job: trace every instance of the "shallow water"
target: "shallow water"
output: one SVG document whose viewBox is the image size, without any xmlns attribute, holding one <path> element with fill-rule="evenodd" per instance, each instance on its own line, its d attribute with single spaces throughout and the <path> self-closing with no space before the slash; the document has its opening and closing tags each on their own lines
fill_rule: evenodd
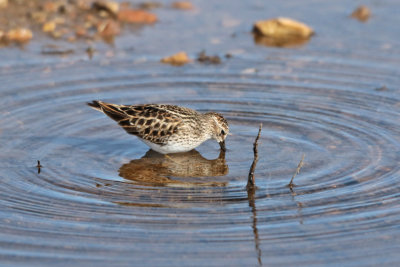
<svg viewBox="0 0 400 267">
<path fill-rule="evenodd" d="M 163 22 L 117 39 L 114 48 L 99 43 L 94 58 L 90 61 L 82 51 L 63 57 L 45 56 L 37 53 L 45 42 L 29 44 L 25 49 L 3 48 L 0 53 L 5 60 L 0 63 L 0 258 L 2 263 L 16 265 L 96 265 L 105 266 L 160 265 L 166 266 L 255 265 L 309 266 L 314 265 L 351 266 L 392 265 L 399 262 L 400 214 L 399 154 L 400 130 L 400 82 L 399 17 L 391 17 L 399 4 L 392 0 L 377 4 L 370 3 L 374 16 L 365 24 L 347 18 L 353 7 L 342 1 L 323 4 L 305 0 L 303 5 L 274 2 L 267 8 L 261 0 L 246 5 L 243 1 L 194 2 L 198 10 L 178 16 L 178 11 L 162 9 L 157 12 Z M 89 108 L 85 103 L 97 99 L 120 104 L 147 103 L 171 103 L 206 111 L 220 112 L 228 119 L 233 135 L 227 139 L 228 152 L 222 155 L 216 142 L 208 141 L 191 153 L 166 158 L 150 152 L 144 144 L 126 133 L 104 115 Z M 315 27 L 317 35 L 302 46 L 290 49 L 274 48 L 255 44 L 249 31 L 254 20 L 283 14 L 299 19 Z M 185 48 L 193 57 L 204 48 L 211 54 L 234 54 L 220 65 L 191 64 L 181 67 L 158 64 L 159 58 Z M 261 122 L 263 129 L 259 144 L 259 160 L 256 170 L 257 191 L 246 191 L 247 176 L 253 157 L 252 145 Z M 305 154 L 304 166 L 295 180 L 296 186 L 291 191 L 287 186 L 301 158 Z M 167 30 L 172 37 L 159 42 Z M 43 166 L 39 173 L 35 166 L 38 159 Z"/>
</svg>

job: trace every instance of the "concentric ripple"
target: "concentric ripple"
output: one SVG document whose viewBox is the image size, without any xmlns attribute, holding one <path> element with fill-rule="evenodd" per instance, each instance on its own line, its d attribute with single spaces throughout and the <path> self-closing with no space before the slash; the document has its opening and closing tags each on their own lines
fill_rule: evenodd
<svg viewBox="0 0 400 267">
<path fill-rule="evenodd" d="M 200 67 L 196 64 L 173 70 L 155 63 L 136 63 L 120 61 L 102 67 L 83 62 L 48 67 L 32 66 L 0 70 L 3 83 L 0 104 L 1 171 L 0 178 L 0 258 L 7 262 L 55 263 L 62 259 L 65 265 L 74 263 L 126 265 L 219 265 L 229 263 L 237 265 L 277 264 L 288 265 L 332 264 L 349 263 L 349 259 L 356 259 L 357 264 L 393 263 L 398 261 L 400 216 L 399 153 L 400 134 L 398 85 L 400 81 L 398 69 L 389 64 L 379 68 L 361 64 L 363 59 L 346 64 L 335 59 L 319 61 L 304 57 L 283 59 L 278 56 L 265 62 L 238 59 L 217 67 Z M 217 142 L 207 142 L 189 155 L 165 159 L 147 152 L 148 148 L 103 115 L 87 107 L 85 103 L 96 99 L 122 104 L 163 102 L 186 106 L 202 111 L 212 110 L 223 113 L 230 123 L 232 135 L 227 142 L 228 150 L 225 156 L 219 154 Z M 252 146 L 260 122 L 264 125 L 259 146 L 260 159 L 256 171 L 257 190 L 252 192 L 245 190 L 247 175 L 253 157 Z M 290 190 L 287 185 L 304 153 L 306 162 L 295 180 L 296 187 Z M 38 173 L 35 167 L 37 159 L 43 166 Z M 375 90 L 383 81 L 386 86 L 386 90 Z M 251 64 L 256 71 L 247 69 Z"/>
</svg>

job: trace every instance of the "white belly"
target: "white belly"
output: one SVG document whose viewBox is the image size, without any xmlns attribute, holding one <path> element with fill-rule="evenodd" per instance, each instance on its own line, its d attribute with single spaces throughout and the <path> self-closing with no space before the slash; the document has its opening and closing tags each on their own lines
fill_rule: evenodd
<svg viewBox="0 0 400 267">
<path fill-rule="evenodd" d="M 187 144 L 177 143 L 173 143 L 161 146 L 153 143 L 149 141 L 139 138 L 140 140 L 146 144 L 153 150 L 162 154 L 177 153 L 187 152 L 192 150 L 201 144 L 202 142 L 193 143 Z"/>
</svg>

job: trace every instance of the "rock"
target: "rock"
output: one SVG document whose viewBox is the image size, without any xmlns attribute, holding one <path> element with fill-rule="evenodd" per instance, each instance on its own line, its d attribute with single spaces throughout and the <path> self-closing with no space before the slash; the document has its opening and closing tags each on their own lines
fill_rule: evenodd
<svg viewBox="0 0 400 267">
<path fill-rule="evenodd" d="M 44 11 L 49 13 L 50 12 L 56 12 L 58 10 L 59 6 L 59 4 L 58 4 L 53 1 L 48 1 L 44 3 L 43 6 Z"/>
<path fill-rule="evenodd" d="M 0 8 L 6 8 L 8 5 L 8 0 L 0 0 Z"/>
<path fill-rule="evenodd" d="M 88 34 L 86 29 L 84 28 L 86 27 L 80 26 L 76 26 L 75 31 L 76 38 L 77 37 L 86 37 Z"/>
<path fill-rule="evenodd" d="M 225 56 L 225 58 L 229 59 L 233 57 L 234 56 L 230 53 L 226 53 Z"/>
<path fill-rule="evenodd" d="M 183 65 L 187 63 L 191 62 L 191 61 L 185 52 L 181 51 L 183 52 L 179 52 L 171 56 L 167 57 L 166 57 L 162 59 L 161 60 L 162 63 L 167 63 L 172 65 L 176 65 L 178 66 Z"/>
<path fill-rule="evenodd" d="M 48 21 L 50 22 L 45 22 L 47 23 L 43 24 L 42 31 L 45 32 L 52 32 L 54 31 L 56 27 L 56 23 L 53 21 Z"/>
<path fill-rule="evenodd" d="M 77 38 L 76 36 L 69 36 L 67 39 L 67 41 L 71 43 L 76 42 Z"/>
<path fill-rule="evenodd" d="M 32 15 L 32 19 L 36 21 L 36 22 L 41 24 L 46 22 L 47 18 L 47 14 L 46 12 L 38 11 L 36 12 L 34 12 L 30 15 Z"/>
<path fill-rule="evenodd" d="M 60 24 L 64 24 L 66 23 L 66 19 L 62 17 L 53 17 L 55 18 L 51 20 L 58 25 Z"/>
<path fill-rule="evenodd" d="M 70 13 L 70 12 L 72 8 L 72 7 L 66 4 L 60 4 L 58 7 L 57 12 L 60 14 L 65 14 Z"/>
<path fill-rule="evenodd" d="M 358 19 L 358 20 L 363 22 L 367 21 L 370 17 L 371 16 L 371 12 L 369 8 L 363 5 L 361 5 L 355 9 L 351 15 L 352 18 Z"/>
<path fill-rule="evenodd" d="M 92 4 L 92 8 L 98 11 L 104 11 L 108 13 L 110 15 L 114 17 L 116 17 L 118 13 L 119 9 L 119 4 L 118 2 L 110 1 L 96 1 Z"/>
<path fill-rule="evenodd" d="M 134 23 L 151 24 L 156 22 L 158 17 L 154 14 L 141 10 L 130 9 L 126 9 L 124 10 L 120 10 L 118 13 L 118 20 L 122 21 L 123 22 Z"/>
<path fill-rule="evenodd" d="M 85 18 L 85 22 L 83 26 L 87 29 L 94 27 L 96 25 L 98 25 L 99 21 L 99 19 L 95 16 L 91 14 L 87 14 Z"/>
<path fill-rule="evenodd" d="M 65 34 L 61 31 L 54 31 L 50 32 L 52 37 L 55 39 L 59 39 L 64 36 L 62 35 Z"/>
<path fill-rule="evenodd" d="M 176 1 L 178 2 L 174 2 L 171 4 L 172 8 L 185 10 L 189 10 L 193 9 L 193 6 L 191 2 L 185 1 Z"/>
<path fill-rule="evenodd" d="M 75 0 L 77 8 L 81 9 L 82 10 L 88 11 L 88 10 L 92 9 L 92 2 L 87 0 Z"/>
<path fill-rule="evenodd" d="M 22 28 L 15 28 L 17 29 L 13 29 L 7 32 L 6 37 L 7 40 L 13 42 L 19 43 L 23 43 L 27 42 L 32 39 L 33 35 L 32 31 L 28 30 L 30 29 Z"/>
<path fill-rule="evenodd" d="M 139 8 L 144 9 L 153 9 L 162 7 L 162 3 L 156 2 L 144 2 L 142 3 L 138 4 Z"/>
<path fill-rule="evenodd" d="M 100 35 L 104 38 L 109 38 L 119 34 L 120 32 L 120 27 L 119 23 L 111 19 L 108 19 L 108 20 L 100 22 L 97 27 L 97 30 Z"/>
<path fill-rule="evenodd" d="M 305 38 L 309 38 L 314 33 L 312 29 L 308 26 L 300 22 L 287 18 L 276 18 L 268 20 L 260 21 L 255 23 L 253 28 L 253 32 L 260 35 L 275 38 L 285 38 L 290 37 Z"/>
<path fill-rule="evenodd" d="M 197 61 L 202 62 L 200 63 L 213 64 L 220 64 L 221 62 L 221 61 L 220 57 L 216 55 L 214 56 L 212 56 L 206 55 L 205 51 L 202 51 L 199 55 L 197 59 Z"/>
</svg>

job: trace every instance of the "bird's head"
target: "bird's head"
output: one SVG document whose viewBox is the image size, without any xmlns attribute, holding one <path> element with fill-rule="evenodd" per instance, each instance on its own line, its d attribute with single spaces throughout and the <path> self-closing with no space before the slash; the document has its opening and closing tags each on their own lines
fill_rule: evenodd
<svg viewBox="0 0 400 267">
<path fill-rule="evenodd" d="M 226 152 L 225 141 L 226 138 L 229 133 L 229 128 L 227 120 L 220 114 L 214 112 L 210 112 L 206 114 L 212 117 L 213 122 L 212 138 L 216 140 L 220 145 L 221 149 Z"/>
</svg>

